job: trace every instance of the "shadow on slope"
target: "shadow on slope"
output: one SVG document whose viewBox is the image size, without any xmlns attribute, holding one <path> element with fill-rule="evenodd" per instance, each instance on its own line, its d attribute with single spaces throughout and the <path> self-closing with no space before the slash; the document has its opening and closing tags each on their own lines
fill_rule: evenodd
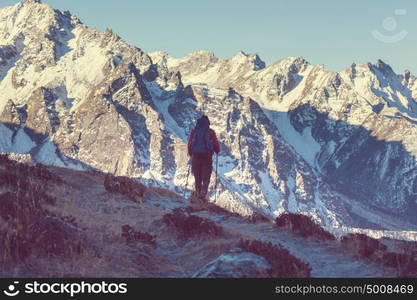
<svg viewBox="0 0 417 300">
<path fill-rule="evenodd" d="M 374 133 L 361 126 L 352 125 L 344 121 L 331 119 L 328 113 L 319 112 L 316 108 L 309 104 L 303 104 L 288 112 L 280 112 L 263 109 L 277 126 L 281 134 L 285 138 L 287 143 L 293 146 L 298 153 L 305 158 L 309 156 L 313 158 L 309 163 L 336 191 L 378 212 L 417 224 L 417 165 L 415 156 L 405 149 L 404 145 L 398 141 L 388 141 L 377 138 Z M 365 219 L 378 225 L 377 217 L 359 214 L 359 209 L 351 207 L 353 216 L 357 215 L 357 220 Z M 391 127 L 386 129 L 387 133 L 400 128 Z M 401 230 L 412 230 L 409 228 L 401 228 Z M 348 204 L 354 206 L 353 202 Z"/>
<path fill-rule="evenodd" d="M 48 135 L 43 134 L 36 130 L 28 127 L 19 125 L 12 123 L 7 123 L 1 122 L 0 125 L 4 126 L 5 130 L 2 131 L 3 136 L 0 140 L 0 152 L 12 154 L 25 154 L 30 155 L 32 160 L 48 165 L 52 165 L 62 167 L 66 167 L 87 170 L 93 170 L 93 168 L 87 164 L 72 158 L 65 156 L 59 149 L 58 145 L 52 141 Z"/>
</svg>

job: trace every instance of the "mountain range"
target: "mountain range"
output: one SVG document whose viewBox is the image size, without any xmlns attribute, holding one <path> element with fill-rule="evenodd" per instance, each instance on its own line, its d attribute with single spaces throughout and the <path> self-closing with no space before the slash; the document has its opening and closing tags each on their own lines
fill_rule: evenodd
<svg viewBox="0 0 417 300">
<path fill-rule="evenodd" d="M 313 65 L 301 57 L 288 57 L 267 66 L 258 55 L 239 52 L 230 59 L 219 58 L 209 51 L 197 51 L 177 59 L 162 51 L 148 53 L 127 43 L 110 29 L 103 32 L 90 28 L 69 12 L 62 12 L 36 0 L 25 0 L 15 5 L 0 10 L 0 151 L 21 162 L 32 162 L 78 170 L 95 170 L 136 179 L 148 185 L 166 188 L 180 194 L 190 195 L 193 183 L 189 171 L 189 160 L 186 148 L 188 135 L 201 113 L 208 115 L 221 143 L 217 172 L 217 191 L 212 180 L 210 191 L 211 200 L 231 212 L 246 216 L 261 214 L 272 220 L 286 212 L 306 214 L 337 236 L 350 232 L 362 232 L 375 237 L 385 236 L 413 240 L 417 240 L 417 140 L 417 78 L 408 71 L 397 75 L 389 65 L 379 59 L 376 63 L 354 64 L 340 72 L 333 72 L 320 65 Z"/>
</svg>

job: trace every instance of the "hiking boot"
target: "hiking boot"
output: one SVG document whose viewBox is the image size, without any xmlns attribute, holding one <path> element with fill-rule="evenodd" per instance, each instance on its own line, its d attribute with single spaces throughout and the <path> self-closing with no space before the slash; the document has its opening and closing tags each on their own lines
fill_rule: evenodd
<svg viewBox="0 0 417 300">
<path fill-rule="evenodd" d="M 196 202 L 198 199 L 198 195 L 194 192 L 193 191 L 189 198 L 190 202 Z"/>
<path fill-rule="evenodd" d="M 206 194 L 202 194 L 199 196 L 199 200 L 204 203 L 208 203 L 209 201 L 209 200 Z"/>
</svg>

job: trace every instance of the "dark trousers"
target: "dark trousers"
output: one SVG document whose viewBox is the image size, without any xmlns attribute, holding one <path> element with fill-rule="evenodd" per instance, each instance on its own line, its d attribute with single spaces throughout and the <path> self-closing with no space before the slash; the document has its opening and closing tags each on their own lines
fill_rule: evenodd
<svg viewBox="0 0 417 300">
<path fill-rule="evenodd" d="M 192 170 L 195 180 L 195 191 L 198 196 L 204 197 L 207 195 L 212 169 L 212 154 L 202 154 L 196 153 L 192 155 Z"/>
</svg>

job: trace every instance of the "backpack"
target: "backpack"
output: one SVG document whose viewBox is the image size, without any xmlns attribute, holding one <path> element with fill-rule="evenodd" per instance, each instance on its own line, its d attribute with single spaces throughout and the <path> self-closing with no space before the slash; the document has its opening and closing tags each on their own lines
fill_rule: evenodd
<svg viewBox="0 0 417 300">
<path fill-rule="evenodd" d="M 194 133 L 192 143 L 192 153 L 213 153 L 213 143 L 210 134 L 209 122 L 207 118 L 202 117 L 198 120 L 196 125 L 194 129 Z"/>
</svg>

